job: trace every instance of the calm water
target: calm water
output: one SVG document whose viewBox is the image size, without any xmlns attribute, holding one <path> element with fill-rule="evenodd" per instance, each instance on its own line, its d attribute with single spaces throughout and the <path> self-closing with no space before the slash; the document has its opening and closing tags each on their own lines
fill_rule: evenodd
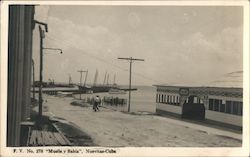
<svg viewBox="0 0 250 157">
<path fill-rule="evenodd" d="M 137 88 L 137 91 L 132 91 L 131 94 L 131 104 L 130 109 L 132 112 L 136 112 L 141 111 L 150 112 L 154 113 L 155 111 L 156 105 L 155 103 L 156 87 L 150 86 L 137 86 L 134 88 Z M 112 97 L 110 96 L 116 97 L 128 99 L 128 92 L 125 93 L 127 94 L 116 94 L 102 93 L 86 94 L 82 94 L 82 99 L 91 98 L 95 96 L 95 95 L 99 95 L 102 99 L 104 96 L 108 97 Z M 125 106 L 120 110 L 126 110 L 127 112 L 127 106 Z M 74 96 L 74 97 L 79 98 L 79 94 L 75 95 Z"/>
</svg>

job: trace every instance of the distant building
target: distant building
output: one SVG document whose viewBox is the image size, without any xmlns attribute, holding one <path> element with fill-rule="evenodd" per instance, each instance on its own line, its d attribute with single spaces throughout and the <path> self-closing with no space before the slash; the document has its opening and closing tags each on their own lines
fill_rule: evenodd
<svg viewBox="0 0 250 157">
<path fill-rule="evenodd" d="M 243 99 L 243 88 L 213 87 L 194 87 L 174 86 L 170 86 L 156 85 L 157 89 L 156 100 L 156 112 L 159 114 L 180 116 L 178 117 L 193 119 L 205 120 L 233 127 L 242 128 Z"/>
</svg>

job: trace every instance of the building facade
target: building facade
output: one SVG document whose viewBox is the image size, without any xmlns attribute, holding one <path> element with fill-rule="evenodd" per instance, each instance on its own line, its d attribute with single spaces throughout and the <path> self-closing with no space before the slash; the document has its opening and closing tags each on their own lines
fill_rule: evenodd
<svg viewBox="0 0 250 157">
<path fill-rule="evenodd" d="M 242 128 L 243 99 L 243 88 L 232 88 L 210 87 L 192 87 L 170 86 L 166 86 L 156 85 L 157 89 L 156 100 L 156 112 L 159 114 L 173 115 L 178 116 L 184 118 L 193 119 L 206 120 L 222 124 L 233 127 Z"/>
<path fill-rule="evenodd" d="M 34 25 L 34 6 L 28 5 L 9 5 L 9 21 L 8 44 L 8 80 L 7 113 L 7 146 L 20 146 L 21 128 L 21 124 L 29 119 L 30 115 L 30 106 L 31 100 L 30 96 L 31 82 L 31 72 L 32 50 L 32 40 Z"/>
</svg>

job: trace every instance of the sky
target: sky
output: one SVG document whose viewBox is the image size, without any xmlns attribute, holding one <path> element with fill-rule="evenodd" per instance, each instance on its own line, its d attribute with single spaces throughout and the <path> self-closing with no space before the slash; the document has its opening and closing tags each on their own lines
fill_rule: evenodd
<svg viewBox="0 0 250 157">
<path fill-rule="evenodd" d="M 45 34 L 44 43 L 43 47 L 55 48 L 59 48 L 63 50 L 63 54 L 60 54 L 55 51 L 44 50 L 44 80 L 53 79 L 57 82 L 68 82 L 70 74 L 73 82 L 79 83 L 80 77 L 78 70 L 88 70 L 87 84 L 93 84 L 96 69 L 98 73 L 97 83 L 103 83 L 105 72 L 109 73 L 109 83 L 114 83 L 114 75 L 116 75 L 115 83 L 120 84 L 128 84 L 129 78 L 129 61 L 116 59 L 119 57 L 130 57 L 143 59 L 146 61 L 140 62 L 133 62 L 132 67 L 132 84 L 137 85 L 153 85 L 157 84 L 178 85 L 176 84 L 199 86 L 218 82 L 226 84 L 228 77 L 237 79 L 232 81 L 242 84 L 242 78 L 243 60 L 242 40 L 243 36 L 243 9 L 240 7 L 218 6 L 61 6 L 36 6 L 35 19 L 48 23 L 49 32 Z M 36 66 L 36 77 L 38 80 L 39 60 L 39 32 L 37 26 L 34 31 L 33 40 L 33 56 Z M 235 74 L 239 77 L 230 77 Z"/>
</svg>

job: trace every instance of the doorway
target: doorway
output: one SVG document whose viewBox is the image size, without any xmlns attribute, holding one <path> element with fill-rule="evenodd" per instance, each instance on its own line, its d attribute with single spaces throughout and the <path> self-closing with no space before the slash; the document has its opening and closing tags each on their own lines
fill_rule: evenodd
<svg viewBox="0 0 250 157">
<path fill-rule="evenodd" d="M 197 120 L 205 120 L 205 107 L 203 103 L 199 98 L 199 97 L 192 95 L 191 97 L 190 95 L 183 105 L 182 112 L 182 118 Z"/>
</svg>

